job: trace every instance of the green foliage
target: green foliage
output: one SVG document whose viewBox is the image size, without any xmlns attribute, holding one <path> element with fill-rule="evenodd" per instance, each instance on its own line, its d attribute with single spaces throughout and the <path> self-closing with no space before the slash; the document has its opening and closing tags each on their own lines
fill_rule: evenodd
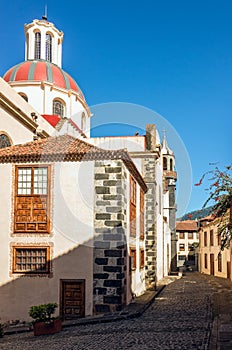
<svg viewBox="0 0 232 350">
<path fill-rule="evenodd" d="M 54 314 L 57 307 L 58 306 L 57 303 L 47 303 L 49 304 L 44 304 L 36 306 L 31 306 L 30 310 L 29 311 L 29 316 L 34 319 L 34 322 L 46 322 L 50 321 L 55 318 L 51 315 Z"/>
<path fill-rule="evenodd" d="M 204 204 L 203 209 L 212 199 L 214 202 L 213 208 L 213 213 L 215 216 L 215 218 L 219 218 L 218 229 L 218 233 L 221 237 L 221 251 L 225 248 L 229 248 L 230 244 L 232 229 L 232 221 L 231 223 L 232 213 L 230 212 L 232 209 L 232 166 L 226 166 L 222 171 L 216 166 L 213 170 L 208 172 L 204 174 L 198 185 L 202 183 L 202 181 L 205 176 L 210 174 L 211 177 L 209 178 L 210 186 L 206 189 L 209 193 L 208 198 Z"/>
</svg>

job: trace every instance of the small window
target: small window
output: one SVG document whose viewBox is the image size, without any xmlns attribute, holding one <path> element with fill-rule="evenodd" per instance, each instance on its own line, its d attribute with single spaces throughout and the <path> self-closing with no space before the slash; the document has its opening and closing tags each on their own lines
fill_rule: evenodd
<svg viewBox="0 0 232 350">
<path fill-rule="evenodd" d="M 179 244 L 179 251 L 185 251 L 185 244 Z"/>
<path fill-rule="evenodd" d="M 213 234 L 213 230 L 210 230 L 210 246 L 213 246 L 214 244 L 214 240 L 213 237 L 214 239 Z"/>
<path fill-rule="evenodd" d="M 46 167 L 19 167 L 18 170 L 18 179 L 17 194 L 20 195 L 47 195 L 48 173 L 48 168 Z"/>
<path fill-rule="evenodd" d="M 179 235 L 179 239 L 185 239 L 185 233 L 184 232 L 180 232 Z"/>
<path fill-rule="evenodd" d="M 9 137 L 4 133 L 0 134 L 0 149 L 5 148 L 11 146 L 11 142 Z"/>
<path fill-rule="evenodd" d="M 131 270 L 135 270 L 136 268 L 136 250 L 135 248 L 131 248 L 130 251 L 130 268 Z"/>
<path fill-rule="evenodd" d="M 192 243 L 188 243 L 188 250 L 190 251 L 194 251 L 194 245 Z"/>
<path fill-rule="evenodd" d="M 41 34 L 40 32 L 36 32 L 35 35 L 35 41 L 34 54 L 34 58 L 36 59 L 40 59 L 41 57 Z"/>
<path fill-rule="evenodd" d="M 140 250 L 140 269 L 144 268 L 145 263 L 145 259 L 144 250 L 142 250 L 144 249 Z"/>
<path fill-rule="evenodd" d="M 204 235 L 204 246 L 207 247 L 207 233 L 205 230 Z"/>
<path fill-rule="evenodd" d="M 221 251 L 218 255 L 218 272 L 222 272 L 222 256 Z"/>
<path fill-rule="evenodd" d="M 179 255 L 178 258 L 179 261 L 185 261 L 186 257 L 186 255 Z"/>
<path fill-rule="evenodd" d="M 188 232 L 188 239 L 193 239 L 193 232 Z"/>
<path fill-rule="evenodd" d="M 163 157 L 163 170 L 167 170 L 167 158 L 165 157 Z"/>
<path fill-rule="evenodd" d="M 64 116 L 64 112 L 65 108 L 64 103 L 60 100 L 55 99 L 53 102 L 53 115 L 57 115 L 61 117 L 62 119 Z"/>
<path fill-rule="evenodd" d="M 82 113 L 81 120 L 81 130 L 84 131 L 85 131 L 86 127 L 86 118 L 85 113 Z"/>
<path fill-rule="evenodd" d="M 170 159 L 170 171 L 173 171 L 173 161 L 174 160 Z"/>
<path fill-rule="evenodd" d="M 221 246 L 221 235 L 219 233 L 217 237 L 218 241 L 218 246 Z"/>
<path fill-rule="evenodd" d="M 51 34 L 47 33 L 46 36 L 46 60 L 50 62 L 52 62 L 52 38 Z"/>
<path fill-rule="evenodd" d="M 30 273 L 34 274 L 49 273 L 49 247 L 14 247 L 13 254 L 13 273 Z"/>
<path fill-rule="evenodd" d="M 204 264 L 206 270 L 208 266 L 207 261 L 207 254 L 204 254 Z"/>
</svg>

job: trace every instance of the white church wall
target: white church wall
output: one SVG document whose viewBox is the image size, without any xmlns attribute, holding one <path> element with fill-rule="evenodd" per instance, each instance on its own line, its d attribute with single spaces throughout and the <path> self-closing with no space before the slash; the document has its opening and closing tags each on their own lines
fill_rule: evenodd
<svg viewBox="0 0 232 350">
<path fill-rule="evenodd" d="M 157 184 L 156 191 L 157 205 L 156 212 L 156 216 L 157 238 L 157 280 L 159 280 L 163 277 L 164 273 L 163 262 L 163 243 L 164 245 L 163 236 L 163 197 L 162 176 L 162 169 L 160 163 L 161 162 L 157 162 L 156 171 L 156 180 Z"/>
<path fill-rule="evenodd" d="M 171 231 L 169 225 L 169 193 L 168 191 L 164 193 L 163 197 L 164 209 L 163 214 L 165 219 L 164 224 L 164 264 L 163 262 L 164 268 L 164 276 L 166 276 L 168 275 L 170 271 L 171 261 Z"/>
</svg>

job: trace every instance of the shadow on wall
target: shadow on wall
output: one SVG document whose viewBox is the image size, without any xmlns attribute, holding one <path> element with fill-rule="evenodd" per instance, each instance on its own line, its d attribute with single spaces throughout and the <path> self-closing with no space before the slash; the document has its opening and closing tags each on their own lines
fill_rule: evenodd
<svg viewBox="0 0 232 350">
<path fill-rule="evenodd" d="M 125 236 L 122 228 L 119 227 L 113 230 L 109 229 L 104 238 L 101 236 L 97 236 L 97 248 L 96 245 L 96 238 L 75 246 L 63 254 L 49 261 L 49 273 L 37 274 L 29 273 L 22 275 L 13 274 L 14 279 L 5 284 L 0 287 L 0 316 L 1 322 L 20 320 L 21 321 L 31 321 L 28 313 L 30 306 L 53 302 L 57 302 L 59 306 L 58 311 L 59 315 L 67 319 L 87 316 L 106 309 L 110 311 L 115 308 L 120 309 L 125 305 L 127 288 L 129 288 L 127 278 L 127 251 L 125 241 Z M 115 249 L 109 249 L 110 242 L 107 243 L 107 235 L 110 235 L 111 239 L 115 237 Z M 116 245 L 120 238 L 121 245 Z"/>
</svg>

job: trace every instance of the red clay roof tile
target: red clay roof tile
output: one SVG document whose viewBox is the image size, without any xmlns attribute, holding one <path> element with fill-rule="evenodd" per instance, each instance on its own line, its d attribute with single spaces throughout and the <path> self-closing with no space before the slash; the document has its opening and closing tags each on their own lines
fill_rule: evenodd
<svg viewBox="0 0 232 350">
<path fill-rule="evenodd" d="M 47 162 L 76 162 L 98 160 L 122 160 L 129 171 L 139 184 L 145 193 L 147 191 L 147 187 L 141 175 L 126 150 L 105 150 L 90 144 L 84 141 L 66 134 L 60 136 L 41 139 L 23 144 L 0 149 L 0 163 L 23 163 L 32 162 L 36 163 Z"/>
<path fill-rule="evenodd" d="M 186 220 L 184 221 L 177 221 L 176 224 L 176 231 L 186 231 L 184 232 L 193 231 L 197 231 L 198 228 L 197 221 L 193 220 Z"/>
</svg>

